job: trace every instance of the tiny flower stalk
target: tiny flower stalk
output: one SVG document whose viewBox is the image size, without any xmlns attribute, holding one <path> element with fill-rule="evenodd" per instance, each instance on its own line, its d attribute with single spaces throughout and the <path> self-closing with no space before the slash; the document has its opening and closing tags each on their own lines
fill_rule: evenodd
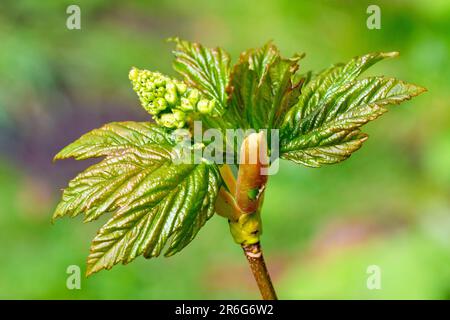
<svg viewBox="0 0 450 320">
<path fill-rule="evenodd" d="M 226 188 L 221 188 L 216 204 L 216 212 L 220 215 L 228 218 L 231 234 L 235 242 L 242 247 L 253 274 L 258 286 L 263 299 L 268 300 L 275 300 L 277 297 L 264 260 L 262 249 L 260 243 L 260 235 L 262 234 L 261 211 L 261 207 L 263 200 L 265 187 L 267 182 L 266 170 L 268 165 L 267 144 L 266 138 L 263 132 L 251 134 L 243 141 L 240 152 L 240 158 L 237 182 L 236 182 L 228 165 L 223 165 L 220 171 L 225 182 Z"/>
</svg>

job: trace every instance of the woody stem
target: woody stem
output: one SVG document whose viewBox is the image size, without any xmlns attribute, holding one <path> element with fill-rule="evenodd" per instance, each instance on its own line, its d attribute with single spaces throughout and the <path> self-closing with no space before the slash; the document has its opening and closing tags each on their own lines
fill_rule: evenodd
<svg viewBox="0 0 450 320">
<path fill-rule="evenodd" d="M 260 243 L 248 245 L 242 245 L 243 250 L 248 262 L 263 299 L 266 300 L 276 300 L 278 299 L 265 263 L 262 250 Z"/>
</svg>

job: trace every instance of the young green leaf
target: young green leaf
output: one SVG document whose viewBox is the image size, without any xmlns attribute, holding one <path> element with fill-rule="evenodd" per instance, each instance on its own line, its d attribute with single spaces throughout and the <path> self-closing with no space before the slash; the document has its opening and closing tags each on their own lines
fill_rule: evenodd
<svg viewBox="0 0 450 320">
<path fill-rule="evenodd" d="M 298 68 L 297 62 L 303 56 L 296 56 L 290 59 L 285 59 L 281 58 L 278 50 L 273 44 L 269 43 L 264 46 L 256 50 L 250 50 L 245 52 L 241 55 L 239 63 L 235 66 L 232 73 L 228 90 L 231 94 L 230 111 L 234 113 L 234 117 L 238 119 L 241 127 L 257 129 L 274 127 L 287 109 L 297 102 L 298 95 L 300 94 L 300 83 L 292 84 L 292 77 Z"/>
<path fill-rule="evenodd" d="M 424 88 L 392 78 L 372 77 L 360 80 L 355 80 L 357 76 L 369 66 L 386 57 L 396 56 L 396 53 L 378 54 L 371 54 L 356 58 L 347 64 L 333 67 L 319 74 L 306 85 L 298 102 L 286 115 L 281 130 L 281 157 L 312 167 L 319 167 L 325 164 L 333 164 L 344 160 L 361 147 L 362 143 L 367 139 L 367 135 L 360 132 L 360 127 L 366 123 L 377 118 L 388 110 L 384 107 L 390 104 L 398 104 L 425 91 Z"/>
<path fill-rule="evenodd" d="M 127 264 L 140 254 L 147 258 L 159 256 L 165 245 L 169 245 L 164 255 L 169 256 L 175 254 L 183 248 L 192 240 L 203 225 L 214 213 L 214 206 L 220 183 L 220 179 L 217 166 L 204 163 L 198 165 L 190 164 L 180 164 L 176 165 L 171 162 L 166 162 L 150 173 L 134 188 L 129 192 L 127 201 L 99 231 L 92 243 L 91 252 L 88 258 L 88 275 L 104 269 L 108 269 L 120 262 Z"/>
<path fill-rule="evenodd" d="M 115 122 L 107 124 L 84 135 L 74 142 L 64 148 L 55 156 L 54 160 L 64 159 L 72 157 L 78 160 L 109 155 L 122 151 L 127 148 L 152 144 L 165 144 L 169 145 L 173 144 L 171 137 L 164 128 L 155 125 L 149 122 L 135 122 L 129 121 L 127 122 Z"/>
<path fill-rule="evenodd" d="M 196 88 L 209 98 L 216 100 L 216 105 L 213 111 L 213 116 L 221 115 L 226 111 L 227 98 L 226 87 L 229 81 L 230 65 L 230 58 L 227 52 L 220 48 L 209 49 L 197 43 L 192 43 L 175 38 L 170 40 L 176 41 L 176 50 L 173 52 L 176 58 L 173 64 L 174 69 L 184 77 L 188 85 Z"/>
<path fill-rule="evenodd" d="M 70 157 L 84 159 L 89 157 L 106 156 L 104 160 L 90 167 L 73 179 L 64 191 L 63 196 L 54 213 L 54 219 L 65 215 L 74 216 L 83 213 L 86 221 L 91 221 L 106 213 L 113 213 L 113 216 L 99 232 L 92 245 L 88 263 L 88 274 L 104 269 L 108 269 L 118 262 L 128 263 L 140 254 L 148 258 L 158 256 L 165 245 L 169 244 L 165 255 L 171 255 L 181 250 L 193 239 L 199 230 L 214 212 L 214 205 L 221 183 L 217 165 L 204 162 L 197 164 L 178 164 L 174 162 L 177 153 L 173 150 L 174 144 L 169 133 L 149 123 L 123 122 L 125 123 L 112 123 L 86 134 L 60 152 L 55 158 L 60 159 Z"/>
<path fill-rule="evenodd" d="M 298 102 L 289 112 L 285 118 L 283 124 L 284 128 L 295 133 L 298 122 L 305 117 L 324 102 L 328 98 L 338 89 L 344 85 L 353 81 L 363 72 L 376 63 L 384 59 L 398 56 L 398 52 L 391 52 L 387 53 L 372 53 L 354 58 L 346 64 L 337 64 L 319 73 L 302 88 L 302 92 Z"/>
<path fill-rule="evenodd" d="M 70 181 L 68 187 L 64 189 L 62 199 L 56 208 L 53 218 L 54 219 L 67 215 L 73 217 L 83 213 L 85 222 L 95 220 L 103 214 L 113 212 L 126 204 L 129 200 L 130 192 L 137 186 L 142 183 L 145 178 L 163 164 L 172 160 L 170 149 L 151 144 L 152 145 L 136 145 L 123 150 L 122 153 L 111 155 L 102 161 L 90 167 Z"/>
</svg>

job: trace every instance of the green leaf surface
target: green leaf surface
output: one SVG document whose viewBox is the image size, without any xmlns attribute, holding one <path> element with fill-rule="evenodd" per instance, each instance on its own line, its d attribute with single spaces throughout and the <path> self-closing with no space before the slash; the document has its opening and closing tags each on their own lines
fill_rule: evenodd
<svg viewBox="0 0 450 320">
<path fill-rule="evenodd" d="M 372 53 L 354 58 L 346 64 L 336 64 L 318 74 L 305 85 L 302 89 L 302 93 L 297 104 L 292 108 L 286 116 L 283 123 L 283 127 L 295 132 L 298 122 L 309 115 L 312 111 L 318 107 L 344 85 L 353 81 L 363 72 L 376 63 L 384 59 L 398 56 L 398 52 L 391 52 L 387 53 Z"/>
<path fill-rule="evenodd" d="M 219 186 L 220 177 L 216 166 L 209 165 L 205 163 L 194 165 L 165 163 L 146 176 L 138 185 L 131 190 L 127 197 L 127 201 L 99 231 L 92 243 L 91 252 L 88 258 L 88 265 L 87 274 L 91 274 L 104 269 L 109 269 L 119 262 L 128 263 L 141 254 L 147 258 L 158 257 L 167 243 L 166 256 L 173 255 L 182 249 L 192 240 L 203 225 L 214 213 L 214 205 Z"/>
<path fill-rule="evenodd" d="M 122 151 L 127 148 L 149 144 L 167 144 L 169 145 L 173 143 L 170 136 L 165 129 L 149 122 L 115 122 L 107 124 L 100 128 L 92 130 L 61 150 L 55 157 L 55 160 L 68 158 L 72 157 L 78 160 L 109 155 Z"/>
<path fill-rule="evenodd" d="M 398 104 L 425 91 L 424 88 L 392 78 L 378 77 L 371 77 L 360 80 L 356 79 L 365 69 L 384 58 L 395 56 L 398 53 L 377 53 L 355 58 L 347 64 L 334 66 L 317 75 L 306 84 L 297 104 L 286 114 L 281 129 L 281 157 L 310 167 L 319 167 L 325 164 L 333 164 L 347 159 L 352 153 L 360 148 L 363 142 L 367 139 L 367 135 L 360 131 L 360 127 L 366 123 L 375 119 L 387 111 L 386 106 L 390 104 Z"/>
<path fill-rule="evenodd" d="M 54 219 L 67 215 L 72 217 L 83 213 L 85 222 L 94 220 L 106 213 L 112 213 L 113 217 L 102 227 L 93 241 L 88 262 L 88 274 L 107 269 L 120 262 L 128 263 L 140 254 L 148 258 L 158 256 L 166 244 L 168 247 L 164 255 L 169 256 L 181 250 L 192 240 L 203 225 L 214 214 L 214 206 L 221 180 L 217 165 L 209 164 L 204 161 L 199 164 L 180 164 L 173 161 L 178 155 L 175 150 L 169 134 L 150 123 L 126 123 L 113 123 L 92 131 L 64 149 L 56 158 L 72 157 L 84 159 L 90 156 L 107 156 L 104 160 L 90 167 L 73 179 L 63 193 L 62 199 L 55 210 Z"/>
<path fill-rule="evenodd" d="M 205 95 L 216 101 L 216 106 L 214 110 L 214 115 L 221 115 L 226 111 L 227 97 L 226 88 L 229 80 L 230 66 L 230 58 L 227 52 L 220 48 L 207 48 L 197 43 L 192 43 L 175 38 L 170 40 L 176 41 L 176 50 L 173 52 L 175 56 L 175 60 L 173 64 L 174 69 L 183 76 L 189 85 L 198 89 Z"/>
<path fill-rule="evenodd" d="M 136 146 L 130 147 L 120 154 L 109 156 L 104 160 L 90 167 L 70 181 L 67 188 L 64 189 L 61 201 L 57 206 L 52 219 L 55 219 L 67 215 L 73 217 L 83 213 L 85 223 L 96 219 L 105 213 L 113 212 L 128 202 L 130 193 L 150 174 L 163 164 L 172 161 L 172 156 L 169 150 L 157 145 L 134 145 Z"/>
<path fill-rule="evenodd" d="M 246 51 L 241 55 L 240 60 L 235 66 L 232 73 L 228 91 L 231 92 L 230 112 L 233 112 L 234 116 L 239 119 L 240 126 L 243 128 L 251 128 L 255 129 L 270 128 L 275 127 L 286 110 L 297 102 L 298 95 L 300 94 L 300 82 L 293 84 L 292 77 L 298 68 L 297 62 L 303 56 L 296 56 L 290 59 L 285 59 L 281 58 L 278 50 L 273 44 L 269 43 L 259 49 Z"/>
</svg>

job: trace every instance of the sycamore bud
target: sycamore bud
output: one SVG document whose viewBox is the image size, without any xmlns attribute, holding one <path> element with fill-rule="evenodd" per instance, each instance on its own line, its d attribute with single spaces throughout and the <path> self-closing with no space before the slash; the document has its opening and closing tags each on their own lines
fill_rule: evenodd
<svg viewBox="0 0 450 320">
<path fill-rule="evenodd" d="M 199 112 L 203 114 L 210 114 L 215 105 L 214 101 L 207 99 L 196 89 L 189 88 L 182 82 L 168 77 L 156 72 L 151 72 L 147 70 L 140 70 L 136 68 L 132 68 L 129 73 L 129 79 L 131 80 L 133 89 L 137 94 L 142 105 L 154 118 L 157 123 L 168 128 L 181 128 L 185 126 L 187 119 L 191 119 L 189 113 Z"/>
</svg>

